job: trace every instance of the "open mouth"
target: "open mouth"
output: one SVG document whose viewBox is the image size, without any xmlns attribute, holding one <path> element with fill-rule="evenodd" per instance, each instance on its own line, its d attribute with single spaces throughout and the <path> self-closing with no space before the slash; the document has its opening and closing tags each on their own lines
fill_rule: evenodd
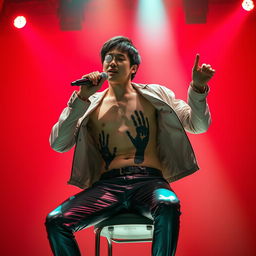
<svg viewBox="0 0 256 256">
<path fill-rule="evenodd" d="M 119 72 L 116 70 L 108 70 L 107 72 L 110 74 L 115 74 Z"/>
<path fill-rule="evenodd" d="M 109 71 L 107 72 L 109 77 L 115 77 L 115 74 L 116 76 L 118 72 L 116 71 Z"/>
</svg>

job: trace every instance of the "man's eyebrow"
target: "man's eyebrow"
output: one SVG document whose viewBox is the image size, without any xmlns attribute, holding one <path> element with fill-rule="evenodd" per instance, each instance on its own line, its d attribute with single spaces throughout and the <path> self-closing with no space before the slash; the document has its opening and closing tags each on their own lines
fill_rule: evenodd
<svg viewBox="0 0 256 256">
<path fill-rule="evenodd" d="M 125 57 L 125 55 L 120 53 L 116 54 L 112 53 L 108 53 L 107 55 L 111 55 L 121 57 Z"/>
</svg>

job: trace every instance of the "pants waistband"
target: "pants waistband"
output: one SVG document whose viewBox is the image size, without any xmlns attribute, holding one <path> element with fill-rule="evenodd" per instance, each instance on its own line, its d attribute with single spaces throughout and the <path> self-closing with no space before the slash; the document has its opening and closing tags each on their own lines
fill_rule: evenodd
<svg viewBox="0 0 256 256">
<path fill-rule="evenodd" d="M 150 175 L 154 176 L 158 176 L 162 177 L 162 172 L 158 169 L 150 167 L 142 166 L 127 166 L 125 167 L 119 168 L 110 170 L 106 172 L 101 175 L 101 179 L 107 179 L 111 178 L 124 176 L 128 175 L 139 174 Z"/>
</svg>

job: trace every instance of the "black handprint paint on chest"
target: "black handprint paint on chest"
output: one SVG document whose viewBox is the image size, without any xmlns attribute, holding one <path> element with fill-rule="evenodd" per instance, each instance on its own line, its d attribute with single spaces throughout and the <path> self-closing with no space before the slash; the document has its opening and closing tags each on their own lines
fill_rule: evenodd
<svg viewBox="0 0 256 256">
<path fill-rule="evenodd" d="M 109 145 L 109 135 L 108 133 L 105 137 L 105 134 L 103 130 L 101 134 L 99 134 L 99 150 L 105 162 L 105 169 L 107 170 L 110 164 L 115 157 L 116 155 L 117 148 L 115 147 L 114 146 L 113 153 L 110 152 Z"/>
<path fill-rule="evenodd" d="M 145 121 L 144 115 L 142 111 L 134 111 L 135 115 L 131 115 L 131 118 L 136 129 L 136 136 L 134 137 L 133 138 L 128 130 L 126 133 L 136 149 L 135 157 L 134 159 L 134 163 L 138 164 L 143 163 L 144 159 L 144 153 L 149 140 L 149 124 L 147 116 Z"/>
</svg>

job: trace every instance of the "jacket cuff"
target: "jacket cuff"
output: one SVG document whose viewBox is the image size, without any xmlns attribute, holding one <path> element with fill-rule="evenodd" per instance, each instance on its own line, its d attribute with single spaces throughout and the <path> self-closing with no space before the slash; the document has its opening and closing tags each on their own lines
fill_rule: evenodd
<svg viewBox="0 0 256 256">
<path fill-rule="evenodd" d="M 207 84 L 207 88 L 205 92 L 203 93 L 196 92 L 192 87 L 190 84 L 188 91 L 189 97 L 191 97 L 196 100 L 205 100 L 205 99 L 208 94 L 210 90 L 209 86 Z"/>
<path fill-rule="evenodd" d="M 68 106 L 73 108 L 86 109 L 89 107 L 90 103 L 89 99 L 85 101 L 79 98 L 76 91 L 74 91 L 71 96 L 68 102 Z"/>
</svg>

